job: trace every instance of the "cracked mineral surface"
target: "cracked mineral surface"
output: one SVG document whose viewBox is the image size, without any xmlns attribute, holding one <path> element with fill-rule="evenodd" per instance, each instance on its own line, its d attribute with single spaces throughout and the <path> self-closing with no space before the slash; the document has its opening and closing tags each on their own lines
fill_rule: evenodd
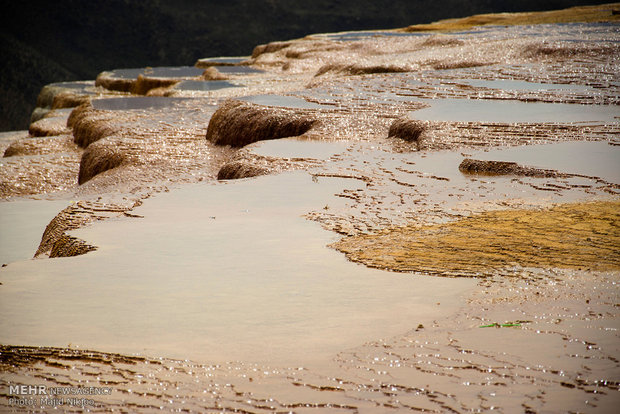
<svg viewBox="0 0 620 414">
<path fill-rule="evenodd" d="M 620 349 L 618 304 L 620 275 L 620 34 L 616 4 L 549 13 L 481 16 L 389 31 L 315 35 L 257 46 L 248 58 L 202 59 L 193 67 L 109 70 L 95 81 L 53 84 L 42 89 L 29 131 L 0 134 L 0 207 L 4 266 L 0 271 L 0 397 L 1 410 L 45 412 L 51 408 L 38 397 L 11 393 L 12 385 L 110 388 L 110 393 L 88 396 L 87 406 L 56 405 L 64 411 L 315 412 L 614 412 L 620 404 Z"/>
</svg>

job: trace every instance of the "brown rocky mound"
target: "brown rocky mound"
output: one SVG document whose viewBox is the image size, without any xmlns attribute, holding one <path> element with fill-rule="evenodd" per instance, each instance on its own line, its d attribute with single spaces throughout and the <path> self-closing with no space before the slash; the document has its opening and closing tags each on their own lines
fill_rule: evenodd
<svg viewBox="0 0 620 414">
<path fill-rule="evenodd" d="M 91 97 L 88 95 L 77 93 L 73 91 L 62 91 L 55 95 L 53 101 L 52 105 L 52 109 L 72 108 L 80 105 L 86 103 L 90 102 Z"/>
<path fill-rule="evenodd" d="M 248 162 L 238 161 L 233 161 L 222 166 L 218 173 L 217 179 L 220 180 L 237 179 L 253 177 L 268 174 L 269 170 L 265 168 L 252 164 Z"/>
<path fill-rule="evenodd" d="M 419 142 L 422 134 L 426 129 L 425 125 L 421 122 L 408 119 L 404 118 L 400 118 L 395 120 L 390 126 L 388 134 L 388 137 L 395 137 L 400 138 L 408 142 Z"/>
<path fill-rule="evenodd" d="M 169 87 L 174 85 L 180 81 L 179 79 L 175 79 L 154 77 L 148 77 L 143 75 L 139 75 L 137 79 L 133 83 L 130 89 L 130 93 L 141 95 L 145 95 L 151 90 L 159 88 L 164 88 Z"/>
<path fill-rule="evenodd" d="M 112 91 L 127 92 L 134 93 L 132 94 L 146 95 L 149 90 L 162 87 L 168 87 L 178 83 L 181 79 L 171 78 L 166 78 L 150 77 L 140 74 L 136 79 L 117 77 L 114 72 L 103 72 L 97 76 L 96 85 Z"/>
<path fill-rule="evenodd" d="M 233 100 L 227 100 L 213 115 L 209 123 L 206 138 L 217 145 L 229 145 L 233 147 L 241 147 L 257 141 L 299 136 L 310 130 L 317 121 L 312 118 L 284 108 L 269 107 Z"/>
<path fill-rule="evenodd" d="M 476 160 L 467 158 L 460 163 L 459 170 L 465 173 L 476 174 L 503 175 L 514 175 L 534 177 L 556 177 L 566 175 L 553 170 L 549 170 L 530 167 L 520 165 L 515 162 L 493 161 Z"/>
<path fill-rule="evenodd" d="M 105 112 L 95 110 L 89 102 L 74 109 L 68 119 L 67 124 L 73 130 L 74 142 L 84 149 L 94 142 L 111 135 L 117 132 L 117 128 L 112 125 L 113 115 Z"/>
<path fill-rule="evenodd" d="M 16 140 L 9 145 L 4 152 L 4 157 L 8 157 L 30 155 L 43 155 L 66 152 L 79 152 L 79 148 L 73 143 L 73 139 L 71 135 L 63 135 L 54 137 L 32 138 L 27 138 Z"/>
<path fill-rule="evenodd" d="M 84 241 L 78 238 L 71 236 L 67 235 L 63 235 L 55 242 L 50 253 L 50 258 L 61 257 L 71 257 L 85 254 L 92 251 L 96 250 L 96 247 L 88 244 Z"/>
<path fill-rule="evenodd" d="M 209 68 L 199 77 L 189 76 L 169 77 L 151 76 L 147 74 L 139 74 L 136 79 L 120 77 L 113 71 L 108 71 L 100 73 L 95 81 L 95 85 L 111 91 L 127 92 L 138 95 L 147 95 L 149 91 L 161 88 L 168 88 L 184 80 L 188 80 L 192 79 L 197 80 L 201 78 L 205 80 L 221 80 L 227 78 L 214 68 Z"/>
<path fill-rule="evenodd" d="M 109 145 L 109 140 L 106 138 L 89 146 L 84 152 L 81 158 L 78 179 L 78 183 L 81 185 L 97 175 L 119 166 L 125 161 L 125 157 L 123 153 L 119 151 L 117 146 Z"/>
<path fill-rule="evenodd" d="M 85 241 L 69 235 L 67 232 L 80 228 L 89 223 L 114 217 L 122 216 L 135 207 L 142 203 L 138 201 L 129 202 L 125 205 L 119 204 L 111 204 L 85 201 L 81 201 L 67 207 L 55 216 L 47 226 L 43 234 L 40 244 L 34 257 L 64 257 L 75 256 L 87 253 L 96 249 L 96 247 L 89 245 Z"/>
<path fill-rule="evenodd" d="M 294 43 L 290 41 L 275 41 L 270 43 L 256 46 L 254 49 L 251 57 L 254 58 L 266 53 L 273 53 L 288 47 Z"/>
<path fill-rule="evenodd" d="M 405 66 L 389 65 L 372 65 L 350 64 L 326 64 L 320 68 L 314 76 L 320 76 L 329 73 L 336 73 L 348 75 L 361 75 L 370 74 L 393 73 L 411 72 L 411 68 Z"/>
<path fill-rule="evenodd" d="M 37 121 L 30 124 L 29 128 L 29 132 L 31 136 L 35 137 L 56 136 L 70 133 L 71 131 L 67 128 L 66 123 L 66 119 L 62 116 L 49 116 L 54 112 L 50 112 L 43 118 Z"/>
<path fill-rule="evenodd" d="M 99 74 L 96 79 L 95 84 L 97 86 L 102 87 L 108 90 L 124 92 L 130 92 L 136 80 L 132 79 L 120 78 L 115 76 L 114 72 L 106 71 Z"/>
</svg>

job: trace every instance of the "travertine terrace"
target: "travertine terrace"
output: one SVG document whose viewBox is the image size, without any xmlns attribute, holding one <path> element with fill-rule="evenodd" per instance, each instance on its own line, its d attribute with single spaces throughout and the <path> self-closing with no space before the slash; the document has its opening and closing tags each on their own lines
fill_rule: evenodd
<svg viewBox="0 0 620 414">
<path fill-rule="evenodd" d="M 46 412 L 46 406 L 13 407 L 5 390 L 9 384 L 82 385 L 113 387 L 113 394 L 97 396 L 87 408 L 92 412 L 175 410 L 194 412 L 401 412 L 612 412 L 619 406 L 620 354 L 618 303 L 620 260 L 618 149 L 620 145 L 620 3 L 551 13 L 486 16 L 377 32 L 321 34 L 258 46 L 248 58 L 202 59 L 194 67 L 106 71 L 95 81 L 50 85 L 43 89 L 29 130 L 1 135 L 0 190 L 2 204 L 49 199 L 67 202 L 42 231 L 39 247 L 28 254 L 38 260 L 9 263 L 0 271 L 0 331 L 0 407 Z M 418 322 L 415 309 L 385 300 L 385 326 L 396 320 L 399 331 L 351 343 L 344 341 L 363 323 L 355 313 L 332 316 L 348 320 L 339 334 L 346 344 L 321 360 L 293 363 L 274 351 L 271 357 L 231 359 L 201 347 L 200 361 L 182 343 L 200 344 L 203 338 L 171 317 L 170 334 L 163 332 L 161 354 L 146 354 L 140 340 L 123 331 L 117 346 L 86 347 L 73 337 L 46 331 L 28 314 L 8 322 L 22 296 L 25 304 L 42 285 L 55 285 L 44 270 L 65 263 L 70 270 L 57 283 L 75 283 L 87 292 L 89 266 L 122 257 L 130 274 L 171 266 L 186 274 L 208 249 L 198 243 L 218 237 L 220 246 L 208 245 L 219 257 L 271 243 L 280 223 L 295 223 L 299 216 L 322 227 L 328 252 L 358 263 L 352 272 L 378 272 L 381 282 L 436 280 L 461 286 L 444 302 L 430 297 Z M 195 292 L 184 296 L 169 286 L 161 307 L 173 300 L 170 313 L 183 320 L 186 302 L 206 303 L 226 293 L 203 289 L 197 277 Z M 303 259 L 318 266 L 325 259 L 303 248 L 290 247 L 257 264 L 256 278 L 278 272 L 278 261 Z M 274 223 L 269 229 L 234 215 L 234 223 L 252 230 L 218 228 L 228 210 L 251 216 L 253 207 Z M 141 298 L 167 280 L 137 285 L 117 278 L 134 296 L 128 315 L 149 307 Z M 180 226 L 212 231 L 174 237 L 176 215 Z M 114 333 L 102 328 L 90 338 L 111 345 Z M 114 235 L 112 230 L 147 227 L 146 235 Z M 270 355 L 268 342 L 242 346 Z M 290 297 L 262 301 L 255 306 L 276 307 Z M 326 198 L 304 199 L 303 194 L 330 190 Z M 105 305 L 105 297 L 93 296 L 93 309 Z M 312 295 L 288 287 L 293 298 Z M 246 200 L 249 205 L 227 205 L 224 200 Z M 200 202 L 219 213 L 201 212 Z M 31 310 L 55 315 L 57 308 Z M 290 181 L 268 181 L 289 174 Z M 307 338 L 322 334 L 308 329 Z"/>
</svg>

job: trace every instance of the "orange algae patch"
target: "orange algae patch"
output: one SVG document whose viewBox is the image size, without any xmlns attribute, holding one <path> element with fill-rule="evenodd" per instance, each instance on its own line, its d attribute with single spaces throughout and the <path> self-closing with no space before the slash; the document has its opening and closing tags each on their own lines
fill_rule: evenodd
<svg viewBox="0 0 620 414">
<path fill-rule="evenodd" d="M 510 210 L 485 212 L 453 222 L 426 226 L 416 226 L 412 225 L 390 229 L 378 234 L 348 237 L 332 245 L 346 254 L 349 259 L 373 267 L 405 272 L 419 272 L 445 276 L 486 276 L 518 266 L 526 268 L 558 268 L 603 271 L 620 270 L 620 200 L 563 204 L 545 210 Z"/>
<path fill-rule="evenodd" d="M 579 6 L 566 9 L 538 12 L 504 13 L 482 14 L 461 18 L 447 19 L 427 24 L 412 25 L 401 30 L 408 32 L 429 31 L 445 31 L 470 29 L 476 26 L 493 25 L 523 25 L 540 24 L 588 22 L 609 22 L 620 21 L 620 3 L 610 3 L 593 6 Z"/>
</svg>

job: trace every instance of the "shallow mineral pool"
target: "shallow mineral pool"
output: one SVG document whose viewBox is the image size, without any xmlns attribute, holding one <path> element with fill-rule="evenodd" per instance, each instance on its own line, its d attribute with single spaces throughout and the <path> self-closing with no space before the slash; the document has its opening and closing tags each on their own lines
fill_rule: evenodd
<svg viewBox="0 0 620 414">
<path fill-rule="evenodd" d="M 68 89 L 72 89 L 79 90 L 84 93 L 89 93 L 83 90 L 90 87 L 95 87 L 95 81 L 77 81 L 75 82 L 61 82 L 49 84 L 48 86 L 63 88 Z"/>
<path fill-rule="evenodd" d="M 124 79 L 135 79 L 140 75 L 159 78 L 183 78 L 201 76 L 205 70 L 191 66 L 183 66 L 181 67 L 152 67 L 142 68 L 118 69 L 111 71 L 112 77 Z"/>
<path fill-rule="evenodd" d="M 94 109 L 101 110 L 122 110 L 149 109 L 158 109 L 170 107 L 176 103 L 182 101 L 187 98 L 179 98 L 159 97 L 155 96 L 151 97 L 132 97 L 112 98 L 108 98 L 92 100 L 91 103 Z"/>
<path fill-rule="evenodd" d="M 240 86 L 226 81 L 204 81 L 190 80 L 186 80 L 180 82 L 174 86 L 174 89 L 180 90 L 191 91 L 210 91 Z"/>
<path fill-rule="evenodd" d="M 412 119 L 435 121 L 469 122 L 522 123 L 556 123 L 560 122 L 569 123 L 618 122 L 620 118 L 620 107 L 615 105 L 588 105 L 530 102 L 511 100 L 448 99 L 419 99 L 432 106 L 409 113 Z"/>
<path fill-rule="evenodd" d="M 474 159 L 516 162 L 522 165 L 546 169 L 551 169 L 570 174 L 577 174 L 597 177 L 612 183 L 620 184 L 620 146 L 603 141 L 594 142 L 580 141 L 551 144 L 515 147 L 497 150 L 482 151 L 472 154 Z"/>
<path fill-rule="evenodd" d="M 462 296 L 476 285 L 474 280 L 458 280 L 372 270 L 347 261 L 344 256 L 326 246 L 337 237 L 300 216 L 308 211 L 342 203 L 333 193 L 365 184 L 349 179 L 320 178 L 317 183 L 304 171 L 220 184 L 191 185 L 153 197 L 133 213 L 144 215 L 143 219 L 127 219 L 96 224 L 73 233 L 98 246 L 99 250 L 79 257 L 16 262 L 0 271 L 0 342 L 33 345 L 75 346 L 101 350 L 217 362 L 236 360 L 276 363 L 310 364 L 326 360 L 340 351 L 369 341 L 398 335 L 454 311 Z"/>
<path fill-rule="evenodd" d="M 250 67 L 246 66 L 214 66 L 219 72 L 229 74 L 244 74 L 259 73 L 263 73 L 264 71 Z"/>
</svg>

